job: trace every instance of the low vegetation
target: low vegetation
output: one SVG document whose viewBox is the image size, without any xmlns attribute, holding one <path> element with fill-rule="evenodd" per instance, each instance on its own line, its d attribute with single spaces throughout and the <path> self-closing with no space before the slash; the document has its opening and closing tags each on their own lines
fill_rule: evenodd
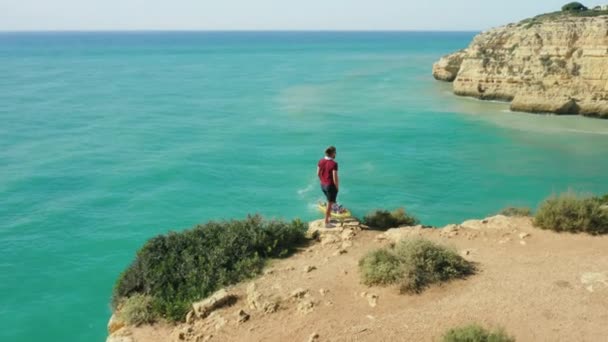
<svg viewBox="0 0 608 342">
<path fill-rule="evenodd" d="M 407 213 L 404 208 L 399 208 L 391 212 L 384 210 L 376 210 L 366 215 L 363 220 L 363 223 L 368 226 L 375 229 L 385 229 L 398 227 L 403 226 L 414 226 L 420 223 L 417 218 Z"/>
<path fill-rule="evenodd" d="M 562 6 L 561 11 L 557 11 L 538 15 L 534 17 L 523 20 L 518 25 L 522 25 L 526 28 L 530 28 L 536 25 L 548 20 L 554 20 L 563 18 L 578 17 L 587 17 L 608 16 L 608 10 L 603 10 L 599 7 L 594 8 L 590 9 L 578 2 L 572 2 Z"/>
<path fill-rule="evenodd" d="M 560 232 L 571 232 L 573 233 L 584 232 L 595 235 L 608 233 L 608 208 L 606 208 L 607 196 L 600 197 L 580 196 L 573 193 L 565 193 L 558 196 L 553 196 L 542 202 L 535 216 L 534 224 L 540 228 L 552 230 Z"/>
<path fill-rule="evenodd" d="M 532 212 L 530 208 L 524 207 L 509 207 L 502 209 L 498 214 L 510 217 L 527 217 L 532 215 Z"/>
<path fill-rule="evenodd" d="M 380 249 L 370 252 L 359 261 L 359 266 L 362 282 L 367 285 L 387 285 L 398 284 L 402 293 L 420 293 L 429 285 L 448 281 L 453 279 L 462 278 L 475 273 L 475 266 L 471 263 L 464 259 L 453 250 L 423 239 L 402 240 L 396 247 Z"/>
<path fill-rule="evenodd" d="M 501 328 L 493 331 L 489 331 L 478 325 L 473 324 L 471 325 L 451 329 L 444 334 L 442 341 L 445 342 L 514 342 L 515 339 L 507 335 Z"/>
<path fill-rule="evenodd" d="M 593 197 L 598 201 L 603 205 L 608 205 L 608 194 L 606 194 L 602 196 L 599 196 Z"/>
<path fill-rule="evenodd" d="M 582 11 L 586 11 L 589 9 L 588 8 L 579 2 L 570 2 L 561 7 L 563 12 Z"/>
<path fill-rule="evenodd" d="M 156 318 L 156 315 L 152 308 L 153 300 L 151 296 L 140 294 L 135 294 L 123 300 L 120 304 L 119 317 L 128 324 L 137 326 L 143 324 L 148 324 L 154 322 Z"/>
<path fill-rule="evenodd" d="M 306 225 L 297 219 L 291 222 L 275 221 L 265 221 L 259 216 L 251 216 L 246 219 L 220 222 L 210 222 L 182 232 L 174 232 L 152 238 L 138 251 L 135 261 L 122 273 L 115 285 L 112 303 L 115 310 L 121 303 L 129 303 L 140 294 L 151 299 L 151 306 L 144 306 L 150 309 L 152 314 L 174 321 L 183 320 L 192 303 L 208 296 L 220 288 L 246 279 L 260 273 L 267 258 L 284 257 L 305 240 Z"/>
</svg>

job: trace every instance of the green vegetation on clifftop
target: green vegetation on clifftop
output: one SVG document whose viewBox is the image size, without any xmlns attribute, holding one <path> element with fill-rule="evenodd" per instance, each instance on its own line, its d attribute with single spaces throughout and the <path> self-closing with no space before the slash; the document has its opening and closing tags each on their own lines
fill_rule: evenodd
<svg viewBox="0 0 608 342">
<path fill-rule="evenodd" d="M 218 222 L 210 222 L 182 232 L 173 232 L 150 239 L 137 253 L 136 259 L 121 275 L 115 285 L 112 302 L 114 310 L 130 302 L 129 297 L 144 295 L 150 297 L 152 314 L 175 321 L 183 320 L 192 303 L 208 296 L 221 287 L 233 284 L 258 274 L 262 269 L 267 258 L 285 257 L 298 245 L 305 241 L 305 234 L 307 226 L 297 219 L 289 223 L 281 221 L 265 221 L 259 216 L 251 216 L 246 219 Z"/>
<path fill-rule="evenodd" d="M 608 15 L 608 11 L 596 10 L 588 10 L 586 11 L 559 11 L 541 14 L 521 21 L 516 25 L 521 26 L 525 26 L 525 28 L 529 28 L 546 21 L 562 19 L 571 18 L 600 17 L 599 16 Z"/>
<path fill-rule="evenodd" d="M 428 286 L 435 283 L 445 282 L 453 279 L 462 278 L 475 273 L 475 266 L 470 262 L 464 259 L 453 250 L 423 239 L 403 240 L 393 248 L 384 248 L 370 252 L 359 261 L 359 266 L 362 282 L 367 285 L 384 285 L 399 284 L 402 293 L 420 293 Z"/>
<path fill-rule="evenodd" d="M 608 234 L 608 208 L 606 207 L 608 200 L 608 194 L 601 197 L 584 197 L 571 193 L 566 193 L 558 196 L 553 196 L 542 202 L 535 216 L 534 224 L 540 228 L 552 230 L 560 232 L 585 232 L 591 234 Z"/>
<path fill-rule="evenodd" d="M 493 331 L 489 331 L 478 325 L 473 324 L 467 326 L 451 329 L 444 334 L 442 341 L 445 342 L 513 342 L 516 340 L 509 336 L 501 329 Z"/>
<path fill-rule="evenodd" d="M 415 217 L 409 214 L 407 214 L 403 208 L 399 208 L 391 212 L 384 210 L 376 210 L 366 215 L 363 220 L 363 223 L 368 226 L 375 229 L 382 229 L 394 228 L 402 226 L 413 226 L 419 224 L 419 220 Z"/>
</svg>

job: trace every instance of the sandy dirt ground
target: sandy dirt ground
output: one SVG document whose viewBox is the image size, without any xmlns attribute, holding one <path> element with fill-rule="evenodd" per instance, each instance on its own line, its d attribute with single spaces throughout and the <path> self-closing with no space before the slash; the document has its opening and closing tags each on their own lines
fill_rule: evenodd
<svg viewBox="0 0 608 342">
<path fill-rule="evenodd" d="M 470 323 L 478 323 L 488 328 L 502 327 L 518 341 L 608 341 L 608 236 L 560 234 L 533 228 L 530 218 L 509 218 L 498 216 L 487 219 L 448 226 L 444 229 L 404 228 L 382 232 L 363 229 L 354 221 L 332 231 L 320 230 L 318 241 L 305 247 L 287 259 L 273 261 L 263 275 L 249 282 L 226 289 L 237 298 L 233 304 L 218 309 L 206 317 L 176 326 L 159 323 L 151 326 L 129 327 L 130 338 L 135 342 L 198 341 L 439 341 L 447 329 Z M 358 260 L 371 250 L 389 245 L 400 239 L 423 237 L 454 248 L 465 258 L 477 263 L 478 273 L 468 278 L 430 287 L 420 295 L 402 295 L 397 287 L 368 287 L 361 284 L 358 268 Z M 320 222 L 311 222 L 311 230 L 316 230 Z"/>
</svg>

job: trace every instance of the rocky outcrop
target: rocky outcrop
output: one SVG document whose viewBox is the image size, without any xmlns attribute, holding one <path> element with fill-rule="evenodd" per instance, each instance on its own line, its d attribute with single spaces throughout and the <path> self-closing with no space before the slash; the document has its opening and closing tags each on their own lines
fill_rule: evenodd
<svg viewBox="0 0 608 342">
<path fill-rule="evenodd" d="M 434 77 L 438 80 L 449 82 L 453 82 L 456 78 L 460 69 L 463 60 L 467 54 L 467 50 L 465 49 L 444 57 L 439 60 L 438 62 L 433 65 L 433 73 Z"/>
<path fill-rule="evenodd" d="M 473 97 L 481 99 L 511 101 L 511 110 L 537 113 L 578 114 L 589 116 L 608 118 L 608 16 L 586 17 L 577 17 L 562 15 L 552 15 L 507 25 L 487 31 L 476 36 L 468 48 L 444 57 L 433 66 L 433 74 L 436 79 L 453 83 L 453 90 L 456 95 Z"/>
</svg>

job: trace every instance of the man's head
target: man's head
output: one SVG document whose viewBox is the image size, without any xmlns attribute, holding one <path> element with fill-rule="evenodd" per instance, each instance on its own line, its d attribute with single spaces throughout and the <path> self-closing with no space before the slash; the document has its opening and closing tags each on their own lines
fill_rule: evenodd
<svg viewBox="0 0 608 342">
<path fill-rule="evenodd" d="M 335 158 L 336 152 L 336 147 L 332 146 L 329 146 L 325 151 L 326 156 L 331 158 Z"/>
</svg>

